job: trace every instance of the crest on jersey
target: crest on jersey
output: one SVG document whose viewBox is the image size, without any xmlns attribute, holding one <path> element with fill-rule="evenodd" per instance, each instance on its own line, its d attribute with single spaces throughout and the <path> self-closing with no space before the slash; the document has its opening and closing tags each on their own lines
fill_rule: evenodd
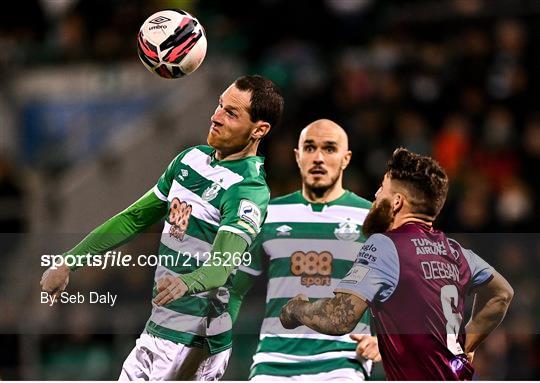
<svg viewBox="0 0 540 383">
<path fill-rule="evenodd" d="M 337 228 L 333 231 L 337 239 L 347 241 L 356 241 L 360 236 L 360 232 L 359 225 L 354 223 L 350 222 L 350 219 L 347 219 L 347 222 L 343 222 L 339 224 Z"/>
<path fill-rule="evenodd" d="M 204 201 L 210 201 L 214 199 L 218 194 L 221 189 L 221 186 L 215 182 L 204 191 L 201 197 Z"/>
</svg>

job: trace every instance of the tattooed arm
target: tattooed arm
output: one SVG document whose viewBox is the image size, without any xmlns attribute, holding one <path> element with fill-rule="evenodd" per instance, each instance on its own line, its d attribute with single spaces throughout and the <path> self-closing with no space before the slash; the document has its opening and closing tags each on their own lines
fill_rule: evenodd
<svg viewBox="0 0 540 383">
<path fill-rule="evenodd" d="M 280 319 L 283 326 L 287 329 L 292 329 L 302 325 L 305 325 L 318 332 L 330 335 L 342 335 L 350 333 L 354 328 L 368 306 L 366 302 L 360 298 L 352 294 L 342 293 L 336 293 L 334 298 L 321 299 L 313 302 L 309 302 L 306 296 L 301 294 L 290 300 L 282 309 Z"/>
</svg>

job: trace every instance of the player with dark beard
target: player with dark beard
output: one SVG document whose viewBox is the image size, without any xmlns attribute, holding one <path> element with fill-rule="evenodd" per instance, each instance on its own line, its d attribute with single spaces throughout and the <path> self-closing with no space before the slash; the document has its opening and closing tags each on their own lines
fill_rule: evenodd
<svg viewBox="0 0 540 383">
<path fill-rule="evenodd" d="M 448 178 L 439 164 L 429 157 L 418 155 L 400 147 L 394 152 L 373 206 L 364 223 L 363 230 L 366 235 L 371 234 L 359 253 L 356 262 L 334 291 L 336 297 L 310 302 L 303 295 L 297 295 L 283 308 L 280 319 L 285 328 L 295 328 L 303 324 L 321 333 L 337 335 L 348 333 L 367 308 L 371 308 L 386 376 L 390 380 L 470 380 L 473 376 L 472 360 L 477 347 L 503 320 L 513 295 L 513 290 L 505 279 L 477 255 L 446 236 L 443 232 L 433 228 L 433 223 L 444 204 L 448 189 Z M 465 297 L 471 293 L 475 296 L 471 317 L 467 325 L 463 326 L 464 305 Z"/>
</svg>

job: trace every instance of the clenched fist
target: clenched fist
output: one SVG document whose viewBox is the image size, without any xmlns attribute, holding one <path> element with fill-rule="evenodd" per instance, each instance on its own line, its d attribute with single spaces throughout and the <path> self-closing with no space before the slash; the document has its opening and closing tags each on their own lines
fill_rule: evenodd
<svg viewBox="0 0 540 383">
<path fill-rule="evenodd" d="M 358 358 L 363 358 L 372 360 L 374 362 L 381 362 L 381 356 L 379 351 L 377 337 L 366 334 L 350 334 L 350 338 L 357 341 L 356 354 Z"/>
<path fill-rule="evenodd" d="M 303 294 L 299 294 L 288 301 L 286 305 L 282 307 L 280 316 L 280 320 L 282 324 L 285 329 L 293 329 L 302 325 L 302 323 L 294 317 L 294 313 L 299 302 L 304 302 L 310 300 Z"/>
<path fill-rule="evenodd" d="M 49 293 L 53 298 L 60 294 L 67 286 L 69 282 L 69 278 L 70 270 L 65 264 L 53 269 L 52 267 L 46 270 L 43 274 L 40 283 L 42 291 Z"/>
<path fill-rule="evenodd" d="M 153 300 L 154 303 L 159 306 L 162 306 L 167 304 L 174 300 L 181 298 L 188 291 L 188 287 L 186 285 L 181 279 L 170 274 L 167 274 L 158 280 L 156 287 L 158 293 Z"/>
</svg>

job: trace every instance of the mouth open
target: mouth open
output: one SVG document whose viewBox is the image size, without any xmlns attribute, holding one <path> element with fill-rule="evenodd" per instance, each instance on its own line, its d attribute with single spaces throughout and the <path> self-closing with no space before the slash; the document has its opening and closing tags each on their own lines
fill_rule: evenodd
<svg viewBox="0 0 540 383">
<path fill-rule="evenodd" d="M 322 169 L 313 169 L 309 171 L 310 174 L 320 176 L 325 175 L 327 173 L 326 170 Z"/>
</svg>

